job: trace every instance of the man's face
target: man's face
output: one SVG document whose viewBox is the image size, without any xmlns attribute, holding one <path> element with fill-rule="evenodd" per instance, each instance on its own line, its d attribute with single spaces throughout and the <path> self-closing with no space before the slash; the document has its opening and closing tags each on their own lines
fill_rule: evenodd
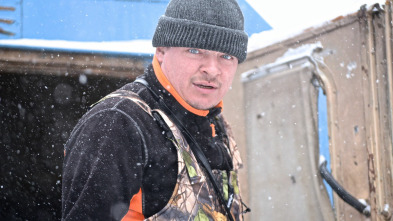
<svg viewBox="0 0 393 221">
<path fill-rule="evenodd" d="M 158 47 L 156 51 L 156 57 L 161 66 L 162 71 L 172 85 L 179 94 L 188 104 L 197 109 L 206 110 L 215 106 L 221 101 L 231 85 L 238 65 L 238 58 L 219 52 L 193 48 L 171 47 Z"/>
</svg>

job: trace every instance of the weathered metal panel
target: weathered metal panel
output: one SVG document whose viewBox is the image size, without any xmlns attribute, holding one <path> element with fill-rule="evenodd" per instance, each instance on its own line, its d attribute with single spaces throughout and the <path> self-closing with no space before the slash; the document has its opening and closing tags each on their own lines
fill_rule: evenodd
<svg viewBox="0 0 393 221">
<path fill-rule="evenodd" d="M 246 61 L 239 66 L 239 75 L 262 66 L 266 67 L 273 63 L 287 51 L 308 44 L 321 43 L 323 50 L 314 54 L 318 69 L 309 70 L 308 79 L 311 83 L 312 72 L 317 77 L 327 97 L 328 113 L 328 128 L 330 140 L 331 166 L 333 175 L 339 183 L 357 198 L 366 200 L 371 206 L 371 218 L 366 218 L 334 194 L 334 211 L 336 220 L 392 220 L 393 197 L 392 170 L 392 133 L 393 80 L 392 71 L 392 18 L 391 1 L 387 1 L 382 9 L 378 5 L 368 8 L 361 8 L 358 13 L 342 17 L 316 29 L 307 30 L 300 35 L 250 53 Z M 248 183 L 248 199 L 254 212 L 261 211 L 251 215 L 252 220 L 259 220 L 263 217 L 275 216 L 291 218 L 301 216 L 293 210 L 282 207 L 280 211 L 272 209 L 272 200 L 262 198 L 268 195 L 264 190 L 276 185 L 277 191 L 268 194 L 292 194 L 289 182 L 286 189 L 277 187 L 284 185 L 285 181 L 272 179 L 268 183 L 266 177 L 274 176 L 273 172 L 280 168 L 287 173 L 286 168 L 294 163 L 293 159 L 288 157 L 297 145 L 305 130 L 299 130 L 297 126 L 288 124 L 285 129 L 298 136 L 294 139 L 288 139 L 285 145 L 293 148 L 279 150 L 281 161 L 268 164 L 266 160 L 253 160 L 256 154 L 266 153 L 272 163 L 276 157 L 270 142 L 282 149 L 279 131 L 283 132 L 283 125 L 278 122 L 283 111 L 286 120 L 296 117 L 296 113 L 280 107 L 277 103 L 295 102 L 299 98 L 310 105 L 314 105 L 308 98 L 295 96 L 296 90 L 288 91 L 283 90 L 295 82 L 292 75 L 287 75 L 287 71 L 276 72 L 277 76 L 287 76 L 281 79 L 282 83 L 271 83 L 273 77 L 261 79 L 259 83 L 262 87 L 247 83 L 243 85 L 234 81 L 234 92 L 230 92 L 226 99 L 236 98 L 237 103 L 242 102 L 247 105 L 244 115 L 245 123 L 240 123 L 239 111 L 231 112 L 231 107 L 226 108 L 226 115 L 244 130 L 243 135 L 241 130 L 234 131 L 246 147 L 242 151 L 243 158 L 247 159 L 248 173 L 244 176 Z M 270 108 L 264 118 L 265 126 L 255 115 L 263 104 Z M 299 200 L 292 196 L 285 200 L 293 199 L 290 205 L 303 204 L 301 210 L 305 210 L 307 204 L 301 197 L 303 192 L 299 191 Z M 315 108 L 310 108 L 308 116 L 314 116 Z M 282 91 L 281 95 L 272 95 L 273 91 Z M 278 133 L 265 136 L 270 131 L 275 131 Z M 305 217 L 304 220 L 313 220 L 313 217 Z M 265 128 L 267 122 L 273 122 L 270 126 Z M 316 134 L 308 134 L 313 140 Z M 287 96 L 294 98 L 289 101 Z M 301 75 L 299 69 L 296 75 Z M 305 125 L 309 119 L 305 118 Z M 260 131 L 256 134 L 255 128 Z M 282 158 L 289 159 L 283 162 Z M 278 111 L 273 111 L 275 107 Z"/>
<path fill-rule="evenodd" d="M 318 178 L 317 173 L 319 153 L 318 149 L 317 100 L 317 90 L 312 84 L 314 66 L 307 58 L 275 66 L 266 73 L 257 69 L 256 76 L 260 71 L 263 75 L 245 83 L 245 95 L 247 99 L 245 103 L 248 147 L 250 147 L 247 161 L 249 166 L 250 198 L 254 210 L 250 215 L 252 220 L 285 220 L 289 218 L 293 220 L 331 220 L 333 215 L 326 192 L 323 187 L 322 181 Z"/>
<path fill-rule="evenodd" d="M 149 58 L 123 55 L 92 53 L 85 53 L 65 52 L 53 50 L 31 50 L 12 48 L 0 48 L 0 74 L 4 73 L 21 74 L 33 74 L 76 75 L 85 74 L 90 75 L 109 76 L 113 77 L 134 79 L 134 78 L 142 73 Z"/>
<path fill-rule="evenodd" d="M 367 105 L 364 109 L 366 114 L 367 124 L 367 139 L 368 143 L 367 148 L 368 153 L 369 171 L 370 203 L 375 220 L 388 220 L 392 219 L 393 194 L 392 171 L 393 167 L 392 154 L 392 74 L 392 48 L 391 44 L 392 40 L 392 16 L 391 1 L 387 1 L 384 10 L 375 7 L 370 11 L 364 12 L 366 19 L 362 21 L 364 27 L 362 31 L 365 44 L 364 52 L 366 59 L 364 73 L 365 87 L 370 92 L 364 98 Z"/>
<path fill-rule="evenodd" d="M 316 40 L 320 40 L 327 54 L 323 59 L 323 64 L 320 76 L 327 98 L 328 112 L 328 128 L 330 139 L 331 167 L 332 173 L 338 182 L 349 192 L 359 199 L 369 199 L 368 174 L 366 139 L 366 123 L 364 109 L 364 93 L 368 93 L 363 86 L 362 65 L 363 61 L 361 55 L 361 51 L 363 47 L 361 39 L 359 17 L 353 14 L 350 18 L 346 18 L 342 20 L 344 25 L 335 29 L 316 38 Z M 364 220 L 366 217 L 344 202 L 334 193 L 334 204 L 337 220 Z M 351 22 L 345 23 L 351 19 Z"/>
</svg>

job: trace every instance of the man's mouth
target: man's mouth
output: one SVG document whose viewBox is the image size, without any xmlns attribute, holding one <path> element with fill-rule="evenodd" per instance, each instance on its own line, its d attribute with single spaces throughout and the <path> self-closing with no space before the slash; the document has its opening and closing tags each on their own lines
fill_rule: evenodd
<svg viewBox="0 0 393 221">
<path fill-rule="evenodd" d="M 214 89 L 214 87 L 212 86 L 198 84 L 195 86 L 197 86 L 204 89 Z"/>
</svg>

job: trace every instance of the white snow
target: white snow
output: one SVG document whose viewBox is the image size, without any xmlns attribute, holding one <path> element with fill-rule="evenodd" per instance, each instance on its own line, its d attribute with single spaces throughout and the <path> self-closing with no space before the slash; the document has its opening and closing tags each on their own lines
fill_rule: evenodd
<svg viewBox="0 0 393 221">
<path fill-rule="evenodd" d="M 274 65 L 276 65 L 286 63 L 290 61 L 292 61 L 298 58 L 307 57 L 312 57 L 312 55 L 315 51 L 316 49 L 323 48 L 322 44 L 318 40 L 318 42 L 312 44 L 308 44 L 302 45 L 296 48 L 289 48 L 282 56 L 277 58 Z"/>
<path fill-rule="evenodd" d="M 0 45 L 31 48 L 40 49 L 51 49 L 55 48 L 61 50 L 71 50 L 99 52 L 113 52 L 135 54 L 154 54 L 155 49 L 152 45 L 151 40 L 142 40 L 124 41 L 102 42 L 83 42 L 75 41 L 53 40 L 25 39 L 12 39 L 10 40 L 0 40 Z"/>
<path fill-rule="evenodd" d="M 313 53 L 317 50 L 323 48 L 321 42 L 317 42 L 312 44 L 305 44 L 300 46 L 296 48 L 292 48 L 288 49 L 286 53 L 280 57 L 277 58 L 275 62 L 256 68 L 248 71 L 242 74 L 241 77 L 242 81 L 245 82 L 252 80 L 264 75 L 269 74 L 278 70 L 283 70 L 283 68 L 287 69 L 288 68 L 292 68 L 292 65 L 288 66 L 289 63 L 295 60 L 307 58 L 312 58 Z M 307 63 L 303 65 L 310 65 Z"/>
</svg>

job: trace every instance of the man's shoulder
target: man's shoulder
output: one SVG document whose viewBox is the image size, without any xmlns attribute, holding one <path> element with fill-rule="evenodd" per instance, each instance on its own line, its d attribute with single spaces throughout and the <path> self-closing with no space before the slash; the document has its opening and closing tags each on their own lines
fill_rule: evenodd
<svg viewBox="0 0 393 221">
<path fill-rule="evenodd" d="M 147 103 L 139 95 L 139 93 L 143 93 L 145 89 L 140 85 L 133 82 L 128 84 L 117 90 L 105 96 L 95 103 L 90 108 L 82 118 L 90 118 L 96 115 L 101 115 L 99 116 L 108 115 L 119 115 L 119 117 L 124 117 L 139 118 L 143 116 L 145 119 L 147 112 L 141 107 L 141 103 Z"/>
</svg>

